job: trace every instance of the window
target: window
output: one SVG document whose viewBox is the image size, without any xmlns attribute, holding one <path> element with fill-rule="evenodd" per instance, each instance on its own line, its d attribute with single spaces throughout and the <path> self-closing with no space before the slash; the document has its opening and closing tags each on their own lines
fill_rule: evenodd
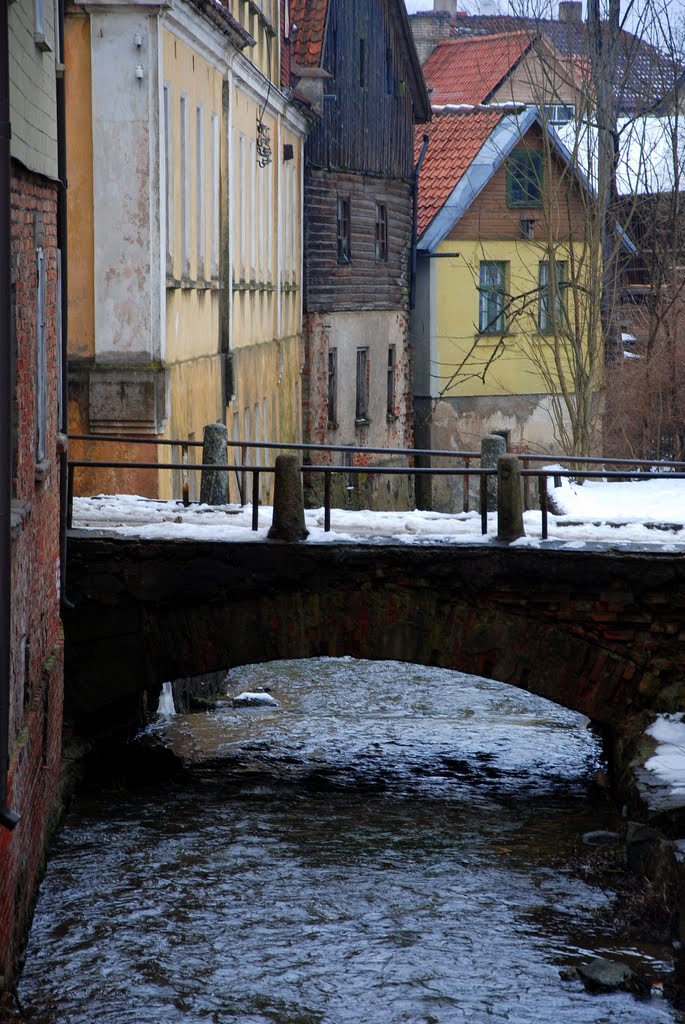
<svg viewBox="0 0 685 1024">
<path fill-rule="evenodd" d="M 199 104 L 196 108 L 196 208 L 196 262 L 197 266 L 196 275 L 198 279 L 203 279 L 205 275 L 205 149 L 204 116 L 203 107 Z"/>
<path fill-rule="evenodd" d="M 544 110 L 548 123 L 552 125 L 559 124 L 566 124 L 573 120 L 575 113 L 575 106 L 572 104 L 556 104 L 545 106 Z"/>
<path fill-rule="evenodd" d="M 369 405 L 369 379 L 368 348 L 357 348 L 356 375 L 356 396 L 355 419 L 357 423 L 364 423 L 368 422 Z"/>
<path fill-rule="evenodd" d="M 39 246 L 36 251 L 37 269 L 36 318 L 37 322 L 36 345 L 36 461 L 40 463 L 46 459 L 47 447 L 47 323 L 46 297 L 47 277 L 47 271 L 44 249 Z"/>
<path fill-rule="evenodd" d="M 499 261 L 481 261 L 480 265 L 479 286 L 479 332 L 487 334 L 499 334 L 505 331 L 506 320 L 505 313 L 506 263 Z"/>
<path fill-rule="evenodd" d="M 212 113 L 211 118 L 211 239 L 211 267 L 210 272 L 212 278 L 218 278 L 219 268 L 220 180 L 220 148 L 219 119 L 217 114 Z"/>
<path fill-rule="evenodd" d="M 180 121 L 181 135 L 180 139 L 181 205 L 181 238 L 182 276 L 187 278 L 190 274 L 190 179 L 189 124 L 189 104 L 187 95 L 181 95 L 180 100 Z"/>
<path fill-rule="evenodd" d="M 328 414 L 328 424 L 329 428 L 335 428 L 337 425 L 337 349 L 329 349 L 328 354 L 328 402 L 327 406 Z"/>
<path fill-rule="evenodd" d="M 173 226 L 174 221 L 173 210 L 173 151 L 172 147 L 173 139 L 171 101 L 171 86 L 166 82 L 163 88 L 164 146 L 165 202 L 166 259 L 166 269 L 169 276 L 173 275 L 173 249 L 174 245 Z"/>
<path fill-rule="evenodd" d="M 395 89 L 395 85 L 393 69 L 393 56 L 391 48 L 386 48 L 386 65 L 385 69 L 386 73 L 386 94 L 390 96 L 394 95 Z"/>
<path fill-rule="evenodd" d="M 388 418 L 395 419 L 395 377 L 396 355 L 396 350 L 394 345 L 388 347 L 387 384 L 387 392 L 386 413 Z"/>
<path fill-rule="evenodd" d="M 386 205 L 376 204 L 375 231 L 375 260 L 380 261 L 387 260 L 388 256 L 387 235 L 388 237 L 387 212 Z"/>
<path fill-rule="evenodd" d="M 337 203 L 337 257 L 339 262 L 350 262 L 351 258 L 350 235 L 350 202 L 348 198 L 338 198 Z"/>
<path fill-rule="evenodd" d="M 565 314 L 564 303 L 564 296 L 566 277 L 566 263 L 554 260 L 540 262 L 538 275 L 539 293 L 538 327 L 542 333 L 549 334 L 559 327 Z M 556 270 L 553 280 L 550 276 L 550 261 Z"/>
<path fill-rule="evenodd" d="M 51 48 L 47 39 L 46 31 L 45 0 L 34 0 L 34 40 L 38 49 L 45 52 L 50 50 Z"/>
<path fill-rule="evenodd" d="M 543 184 L 543 174 L 542 155 L 539 151 L 527 150 L 514 150 L 507 161 L 507 202 L 509 207 L 537 207 L 541 206 Z"/>
</svg>

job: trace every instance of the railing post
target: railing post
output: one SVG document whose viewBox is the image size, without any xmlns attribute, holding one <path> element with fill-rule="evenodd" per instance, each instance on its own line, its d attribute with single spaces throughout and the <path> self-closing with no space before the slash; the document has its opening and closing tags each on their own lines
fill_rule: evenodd
<svg viewBox="0 0 685 1024">
<path fill-rule="evenodd" d="M 302 477 L 298 458 L 294 455 L 278 455 L 275 464 L 273 522 L 268 534 L 268 539 L 292 542 L 306 539 L 308 534 L 305 524 Z"/>
<path fill-rule="evenodd" d="M 330 532 L 331 514 L 331 474 L 330 470 L 324 470 L 324 532 Z"/>
<path fill-rule="evenodd" d="M 182 499 L 184 507 L 188 508 L 190 504 L 189 495 L 188 471 L 186 467 L 182 472 Z M 187 444 L 181 444 L 181 460 L 183 465 L 187 467 L 189 460 L 189 449 Z"/>
<path fill-rule="evenodd" d="M 465 471 L 463 477 L 463 511 L 467 514 L 470 510 L 470 475 L 469 471 L 470 465 L 470 459 L 468 456 L 464 459 Z"/>
<path fill-rule="evenodd" d="M 491 434 L 481 438 L 481 468 L 497 468 L 500 457 L 506 453 L 506 441 L 501 435 Z M 497 498 L 498 476 L 494 474 L 487 478 L 487 505 L 488 511 L 497 511 Z"/>
<path fill-rule="evenodd" d="M 203 435 L 203 452 L 202 457 L 203 465 L 227 465 L 227 428 L 222 422 L 205 425 Z M 202 472 L 200 498 L 201 504 L 216 505 L 228 504 L 228 469 L 219 469 L 205 470 Z"/>
<path fill-rule="evenodd" d="M 541 528 L 542 539 L 545 540 L 548 538 L 548 506 L 547 475 L 543 473 L 538 475 L 538 481 L 539 497 L 541 513 Z"/>
<path fill-rule="evenodd" d="M 488 523 L 487 517 L 488 511 L 488 479 L 486 473 L 481 473 L 479 478 L 480 486 L 480 503 L 481 531 L 482 535 L 487 535 Z"/>
<path fill-rule="evenodd" d="M 252 531 L 258 531 L 260 482 L 260 470 L 255 468 L 252 473 Z"/>
<path fill-rule="evenodd" d="M 498 492 L 497 496 L 498 528 L 497 539 L 502 542 L 509 543 L 525 535 L 523 524 L 522 505 L 521 469 L 519 457 L 512 455 L 502 455 L 498 461 Z"/>
<path fill-rule="evenodd" d="M 246 469 L 241 470 L 240 487 L 241 507 L 245 504 L 245 499 L 247 484 Z M 241 447 L 241 463 L 243 466 L 247 465 L 247 451 L 248 453 L 247 445 L 243 444 Z"/>
</svg>

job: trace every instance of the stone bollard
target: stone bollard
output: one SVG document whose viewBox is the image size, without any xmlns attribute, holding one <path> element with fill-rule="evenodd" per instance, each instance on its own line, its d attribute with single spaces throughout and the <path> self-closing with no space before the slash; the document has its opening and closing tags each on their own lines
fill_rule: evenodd
<svg viewBox="0 0 685 1024">
<path fill-rule="evenodd" d="M 227 465 L 227 444 L 228 436 L 227 427 L 221 423 L 215 423 L 204 426 L 202 461 L 204 465 Z M 228 469 L 224 470 L 207 470 L 202 472 L 200 499 L 201 503 L 211 505 L 220 505 L 228 503 Z"/>
<path fill-rule="evenodd" d="M 502 542 L 509 543 L 525 535 L 523 524 L 521 475 L 521 467 L 519 458 L 514 455 L 502 455 L 498 461 L 498 499 L 497 503 L 498 521 L 498 528 L 497 539 Z"/>
<path fill-rule="evenodd" d="M 268 539 L 292 542 L 305 539 L 308 534 L 305 524 L 302 479 L 299 460 L 296 456 L 283 454 L 276 457 L 275 468 L 273 522 L 268 534 Z"/>
<path fill-rule="evenodd" d="M 506 453 L 506 442 L 503 436 L 490 434 L 481 439 L 481 468 L 489 469 L 498 467 L 498 459 Z M 493 475 L 487 477 L 487 511 L 497 511 L 497 477 Z"/>
</svg>

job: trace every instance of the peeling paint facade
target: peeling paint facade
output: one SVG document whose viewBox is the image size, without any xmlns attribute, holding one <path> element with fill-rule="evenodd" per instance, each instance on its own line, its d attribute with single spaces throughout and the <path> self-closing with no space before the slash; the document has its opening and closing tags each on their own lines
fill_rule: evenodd
<svg viewBox="0 0 685 1024">
<path fill-rule="evenodd" d="M 147 445 L 142 438 L 201 442 L 205 424 L 226 421 L 230 432 L 245 430 L 244 409 L 268 408 L 271 415 L 245 438 L 263 441 L 273 422 L 286 423 L 285 439 L 301 437 L 295 395 L 284 400 L 278 376 L 297 382 L 301 361 L 301 153 L 307 121 L 280 88 L 279 9 L 275 2 L 254 10 L 241 3 L 215 9 L 200 2 L 105 4 L 72 4 L 67 21 L 67 47 L 74 74 L 68 89 L 69 128 L 68 163 L 75 187 L 70 192 L 70 432 L 127 436 L 123 444 L 87 443 L 88 459 L 180 462 L 180 446 Z M 81 494 L 110 490 L 180 498 L 181 471 L 81 469 L 75 487 Z M 277 370 L 268 375 L 269 354 L 257 355 L 262 346 L 278 348 Z M 271 157 L 259 166 L 263 153 L 258 122 L 265 128 Z M 199 474 L 189 471 L 190 498 L 199 495 Z M 189 462 L 199 461 L 199 449 L 189 448 Z M 83 452 L 76 441 L 71 452 L 77 459 Z"/>
</svg>

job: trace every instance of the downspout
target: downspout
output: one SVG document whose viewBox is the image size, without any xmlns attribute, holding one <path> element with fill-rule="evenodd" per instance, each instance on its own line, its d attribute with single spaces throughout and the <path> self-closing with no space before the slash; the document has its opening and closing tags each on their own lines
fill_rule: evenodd
<svg viewBox="0 0 685 1024">
<path fill-rule="evenodd" d="M 60 462 L 60 597 L 63 606 L 72 607 L 66 596 L 68 464 L 67 435 L 68 431 L 67 314 L 68 289 L 67 226 L 66 108 L 64 66 L 65 55 L 64 44 L 64 0 L 57 0 L 58 23 L 57 28 L 59 42 L 58 53 L 60 64 L 57 69 L 56 84 L 57 152 L 58 168 L 57 225 L 57 241 L 61 262 L 61 348 L 60 355 L 61 375 L 60 414 L 58 430 L 61 435 L 58 446 Z"/>
<path fill-rule="evenodd" d="M 11 569 L 12 429 L 12 410 L 14 402 L 14 383 L 12 377 L 10 296 L 11 292 L 11 176 L 9 87 L 8 4 L 0 1 L 0 418 L 0 713 L 0 826 L 13 830 L 21 816 L 8 807 L 9 737 L 11 650 Z"/>
<path fill-rule="evenodd" d="M 411 252 L 410 281 L 410 310 L 414 309 L 415 305 L 417 252 L 418 220 L 418 195 L 419 177 L 421 168 L 429 142 L 429 135 L 423 134 L 422 147 L 414 171 L 412 187 L 412 229 Z"/>
</svg>

